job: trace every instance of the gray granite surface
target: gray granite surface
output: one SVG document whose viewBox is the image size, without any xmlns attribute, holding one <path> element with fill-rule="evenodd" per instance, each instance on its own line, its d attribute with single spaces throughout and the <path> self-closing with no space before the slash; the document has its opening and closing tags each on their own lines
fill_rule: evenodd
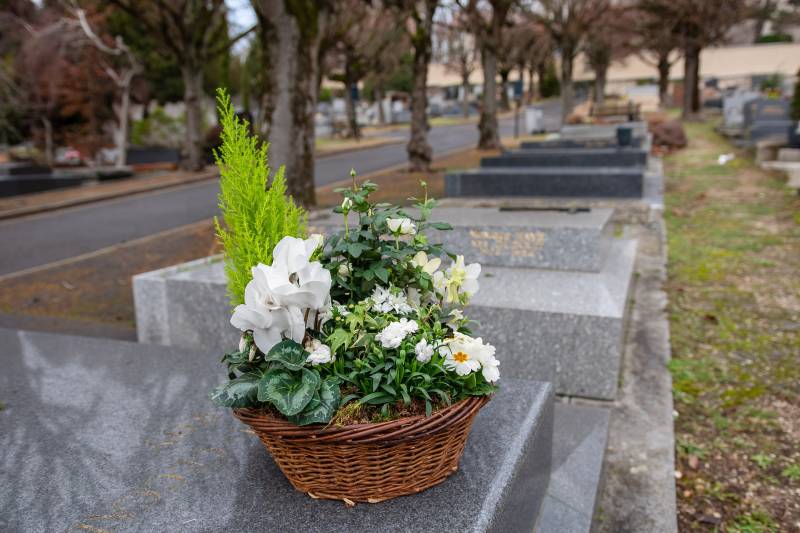
<svg viewBox="0 0 800 533">
<path fill-rule="evenodd" d="M 642 166 L 646 165 L 648 154 L 645 150 L 637 149 L 603 148 L 561 148 L 563 149 L 541 150 L 537 149 L 529 150 L 524 149 L 507 151 L 499 156 L 481 158 L 481 167 L 513 167 L 560 166 L 565 167 L 576 166 L 599 167 L 613 167 Z"/>
<path fill-rule="evenodd" d="M 447 250 L 464 255 L 467 261 L 480 263 L 486 266 L 505 266 L 588 271 L 599 271 L 602 266 L 607 235 L 611 230 L 609 223 L 614 209 L 602 208 L 573 210 L 555 209 L 447 208 L 442 206 L 433 211 L 431 220 L 451 223 L 454 229 L 445 231 L 432 230 L 428 233 L 431 242 L 442 242 Z M 309 222 L 309 231 L 327 234 L 342 228 L 342 217 L 331 214 L 321 214 Z M 358 219 L 351 215 L 351 225 Z"/>
<path fill-rule="evenodd" d="M 636 253 L 636 241 L 614 239 L 603 270 L 597 273 L 564 272 L 527 269 L 485 268 L 481 281 L 481 290 L 474 296 L 468 315 L 478 323 L 472 330 L 496 346 L 498 354 L 505 354 L 503 369 L 508 375 L 554 382 L 559 394 L 609 400 L 614 399 L 617 391 L 627 313 L 627 305 Z"/>
<path fill-rule="evenodd" d="M 536 533 L 588 533 L 592 526 L 603 475 L 603 465 L 608 436 L 610 409 L 606 407 L 577 405 L 557 402 L 555 407 L 552 467 L 552 477 L 535 530 Z"/>
<path fill-rule="evenodd" d="M 581 167 L 565 167 L 481 168 L 446 174 L 445 180 L 445 196 L 450 197 L 535 196 L 632 198 L 642 197 L 644 175 L 645 171 L 643 167 Z"/>
<path fill-rule="evenodd" d="M 585 124 L 563 125 L 560 131 L 560 138 L 580 140 L 585 139 L 610 138 L 616 139 L 616 132 L 619 127 L 629 127 L 633 129 L 633 138 L 646 136 L 648 132 L 647 123 L 642 121 L 629 122 L 610 124 Z"/>
<path fill-rule="evenodd" d="M 313 499 L 293 489 L 256 438 L 225 409 L 213 407 L 207 398 L 208 390 L 223 378 L 216 351 L 167 348 L 100 339 L 0 330 L 0 364 L 0 397 L 5 407 L 0 413 L 0 531 L 279 531 L 283 532 L 436 531 L 532 531 L 550 476 L 554 395 L 549 384 L 503 378 L 501 389 L 477 417 L 458 471 L 443 483 L 421 494 L 373 505 L 361 504 L 351 509 L 338 502 Z"/>
</svg>

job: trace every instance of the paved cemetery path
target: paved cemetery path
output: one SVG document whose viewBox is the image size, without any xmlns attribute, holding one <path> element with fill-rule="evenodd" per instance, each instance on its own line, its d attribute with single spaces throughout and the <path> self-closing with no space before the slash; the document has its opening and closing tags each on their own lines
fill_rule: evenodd
<svg viewBox="0 0 800 533">
<path fill-rule="evenodd" d="M 212 181 L 132 196 L 16 219 L 0 222 L 0 276 L 55 262 L 98 250 L 116 244 L 207 219 L 217 214 L 217 182 Z M 362 175 L 405 163 L 407 159 L 404 142 L 351 152 L 321 157 L 317 160 L 315 178 L 317 186 L 325 185 L 348 177 L 352 166 Z M 429 134 L 429 140 L 437 156 L 456 149 L 469 147 L 477 143 L 478 134 L 476 124 L 433 127 Z M 545 113 L 549 124 L 555 125 L 554 120 L 559 115 L 558 102 L 546 102 Z M 502 137 L 513 135 L 513 119 L 503 119 L 500 124 Z M 408 136 L 407 130 L 397 134 Z"/>
</svg>

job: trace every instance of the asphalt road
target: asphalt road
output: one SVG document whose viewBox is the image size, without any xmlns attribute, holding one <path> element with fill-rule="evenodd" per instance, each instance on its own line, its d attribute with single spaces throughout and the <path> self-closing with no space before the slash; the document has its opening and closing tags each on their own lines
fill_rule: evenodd
<svg viewBox="0 0 800 533">
<path fill-rule="evenodd" d="M 218 213 L 217 202 L 218 183 L 212 181 L 107 201 L 16 219 L 0 222 L 0 276 L 80 255 L 123 242 L 210 218 Z M 318 186 L 348 178 L 351 167 L 364 174 L 404 163 L 407 159 L 404 142 L 351 152 L 321 157 L 316 162 L 315 181 Z M 478 135 L 476 124 L 433 127 L 429 133 L 429 141 L 436 155 L 477 144 Z M 557 102 L 548 102 L 545 106 L 546 123 L 554 126 L 558 113 Z M 513 119 L 504 119 L 500 124 L 502 136 L 513 135 Z M 407 139 L 408 132 L 397 132 Z"/>
</svg>

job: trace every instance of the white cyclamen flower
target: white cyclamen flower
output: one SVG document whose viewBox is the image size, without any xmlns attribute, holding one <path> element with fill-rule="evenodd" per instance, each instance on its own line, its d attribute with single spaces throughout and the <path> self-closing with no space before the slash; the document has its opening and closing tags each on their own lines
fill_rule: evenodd
<svg viewBox="0 0 800 533">
<path fill-rule="evenodd" d="M 403 318 L 399 321 L 393 322 L 388 325 L 376 335 L 375 339 L 381 343 L 382 347 L 387 348 L 398 348 L 408 334 L 418 331 L 418 324 L 414 321 Z"/>
<path fill-rule="evenodd" d="M 330 347 L 322 343 L 316 339 L 312 339 L 306 343 L 305 347 L 309 354 L 305 362 L 311 363 L 314 366 L 331 362 L 336 359 L 331 352 Z"/>
<path fill-rule="evenodd" d="M 416 225 L 408 218 L 387 218 L 387 226 L 391 232 L 397 235 L 412 235 L 416 234 Z"/>
<path fill-rule="evenodd" d="M 253 278 L 245 288 L 244 304 L 236 306 L 230 323 L 242 331 L 253 331 L 254 342 L 263 353 L 268 353 L 270 349 L 285 337 L 301 343 L 305 335 L 306 325 L 304 315 L 304 309 L 319 310 L 328 305 L 331 282 L 330 273 L 317 262 L 308 261 L 319 243 L 313 239 L 304 240 L 286 236 L 276 246 L 273 252 L 273 262 L 271 266 L 259 264 L 252 268 Z"/>
<path fill-rule="evenodd" d="M 424 251 L 420 251 L 415 255 L 411 261 L 412 264 L 420 268 L 429 275 L 433 275 L 434 272 L 438 269 L 441 264 L 441 258 L 435 257 L 429 260 L 427 255 Z"/>
<path fill-rule="evenodd" d="M 313 239 L 304 240 L 291 237 L 284 237 L 276 246 L 273 253 L 273 262 L 271 266 L 257 265 L 267 277 L 272 290 L 285 305 L 316 310 L 322 308 L 328 298 L 331 285 L 331 274 L 318 261 L 310 262 L 309 259 L 316 249 L 318 243 Z"/>
<path fill-rule="evenodd" d="M 255 344 L 262 352 L 266 353 L 285 336 L 301 343 L 305 333 L 305 323 L 302 312 L 298 307 L 286 307 L 281 304 L 269 285 L 266 277 L 260 269 L 253 267 L 253 278 L 246 287 L 244 297 L 245 303 L 237 306 L 234 311 L 230 321 L 233 326 L 243 331 L 252 331 Z"/>
<path fill-rule="evenodd" d="M 463 255 L 458 255 L 455 262 L 446 271 L 447 278 L 446 283 L 446 302 L 459 302 L 458 293 L 464 294 L 468 298 L 475 294 L 479 288 L 479 284 L 477 279 L 480 274 L 481 268 L 480 264 L 474 263 L 465 266 Z"/>
<path fill-rule="evenodd" d="M 432 357 L 434 351 L 434 347 L 428 343 L 426 339 L 422 338 L 415 346 L 416 359 L 422 363 L 426 363 L 430 361 Z"/>
</svg>

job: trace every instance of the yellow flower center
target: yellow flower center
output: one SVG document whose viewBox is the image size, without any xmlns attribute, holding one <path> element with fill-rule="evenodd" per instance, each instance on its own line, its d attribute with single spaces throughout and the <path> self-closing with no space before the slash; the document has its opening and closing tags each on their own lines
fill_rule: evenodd
<svg viewBox="0 0 800 533">
<path fill-rule="evenodd" d="M 459 351 L 453 355 L 453 359 L 457 362 L 459 363 L 463 363 L 469 360 L 469 355 L 463 352 Z"/>
</svg>

